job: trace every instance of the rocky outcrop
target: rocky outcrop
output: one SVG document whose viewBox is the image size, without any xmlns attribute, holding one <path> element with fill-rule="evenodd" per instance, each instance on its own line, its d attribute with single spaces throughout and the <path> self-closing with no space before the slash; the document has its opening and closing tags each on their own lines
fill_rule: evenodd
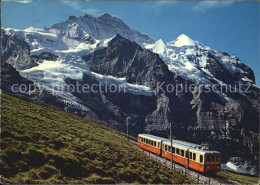
<svg viewBox="0 0 260 185">
<path fill-rule="evenodd" d="M 15 69 L 19 70 L 28 69 L 37 65 L 37 64 L 34 59 L 33 60 L 30 56 L 30 49 L 28 45 L 24 40 L 20 39 L 16 36 L 10 36 L 4 35 L 3 37 L 4 39 L 3 40 L 5 48 L 3 52 L 2 53 L 2 60 L 12 65 Z"/>
<path fill-rule="evenodd" d="M 110 41 L 107 48 L 101 49 L 89 55 L 82 57 L 86 61 L 92 71 L 102 74 L 115 76 L 116 77 L 126 77 L 127 82 L 140 84 L 148 86 L 155 88 L 157 82 L 162 82 L 168 79 L 170 80 L 174 76 L 169 72 L 168 68 L 157 54 L 153 53 L 150 51 L 142 48 L 134 42 L 126 39 L 119 35 L 116 35 L 115 38 Z"/>
<path fill-rule="evenodd" d="M 236 61 L 234 65 L 239 68 L 242 69 L 243 69 L 244 73 L 242 74 L 239 72 L 235 73 L 231 73 L 226 69 L 218 62 L 218 58 L 217 58 L 212 54 L 209 52 L 207 53 L 208 59 L 208 60 L 207 64 L 205 68 L 206 69 L 217 79 L 223 81 L 224 83 L 233 85 L 242 78 L 245 77 L 246 77 L 254 83 L 255 83 L 255 79 L 253 71 L 247 66 L 241 62 L 240 63 L 238 58 L 233 59 Z M 230 56 L 228 54 L 224 53 L 222 53 L 222 55 L 226 56 Z"/>
<path fill-rule="evenodd" d="M 41 62 L 44 60 L 47 60 L 56 61 L 58 58 L 59 57 L 51 53 L 45 52 L 43 52 L 39 55 L 32 55 L 31 57 L 36 60 L 36 61 Z"/>
</svg>

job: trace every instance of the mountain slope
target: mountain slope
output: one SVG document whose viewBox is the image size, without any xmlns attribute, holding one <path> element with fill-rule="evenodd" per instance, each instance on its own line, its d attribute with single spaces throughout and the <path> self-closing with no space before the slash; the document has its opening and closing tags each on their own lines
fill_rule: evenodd
<svg viewBox="0 0 260 185">
<path fill-rule="evenodd" d="M 54 107 L 46 105 L 33 103 L 7 94 L 1 94 L 2 103 L 1 138 L 1 160 L 0 164 L 1 170 L 1 175 L 12 182 L 21 183 L 65 183 L 133 183 L 173 183 L 175 184 L 192 182 L 181 175 L 168 169 L 148 158 L 143 154 L 125 142 L 120 141 L 104 131 L 102 127 L 79 117 L 73 116 Z"/>
</svg>

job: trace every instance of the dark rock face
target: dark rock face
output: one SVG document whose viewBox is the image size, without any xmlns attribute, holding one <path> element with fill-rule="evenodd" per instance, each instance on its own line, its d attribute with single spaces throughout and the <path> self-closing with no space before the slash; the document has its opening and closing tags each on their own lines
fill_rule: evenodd
<svg viewBox="0 0 260 185">
<path fill-rule="evenodd" d="M 134 42 L 126 39 L 119 35 L 115 35 L 117 36 L 109 43 L 107 48 L 101 49 L 89 55 L 83 57 L 89 65 L 91 70 L 98 73 L 103 74 L 110 75 L 118 77 L 127 77 L 127 82 L 132 83 L 144 84 L 155 87 L 157 83 L 169 78 L 173 78 L 173 74 L 172 74 L 167 70 L 168 68 L 157 54 L 150 52 L 152 51 L 142 49 L 141 47 Z"/>
<path fill-rule="evenodd" d="M 32 55 L 31 57 L 36 60 L 40 62 L 43 60 L 47 60 L 56 61 L 58 58 L 59 57 L 54 55 L 54 54 L 46 52 L 44 52 L 39 55 Z"/>
<path fill-rule="evenodd" d="M 207 64 L 206 69 L 208 69 L 210 73 L 214 75 L 214 77 L 215 77 L 220 80 L 228 84 L 232 84 L 234 81 L 233 75 L 229 73 L 226 69 L 223 68 L 221 64 L 217 62 L 215 58 L 211 55 L 209 53 L 210 62 Z"/>
<path fill-rule="evenodd" d="M 25 78 L 21 77 L 18 71 L 9 64 L 5 62 L 1 62 L 1 89 L 6 92 L 12 93 L 13 89 L 14 90 L 18 92 L 15 88 L 14 84 L 17 84 L 16 89 L 20 84 L 24 84 L 28 87 L 31 84 L 33 84 L 33 82 Z"/>
<path fill-rule="evenodd" d="M 108 126 L 120 130 L 125 130 L 126 128 L 125 121 L 127 117 L 131 117 L 132 128 L 129 133 L 132 135 L 136 135 L 142 131 L 144 126 L 142 123 L 146 115 L 154 109 L 156 106 L 155 96 L 132 95 L 134 94 L 125 93 L 117 91 L 113 93 L 101 91 L 97 86 L 93 93 L 92 91 L 79 93 L 75 92 L 73 94 L 83 102 L 83 104 L 87 106 L 98 115 L 99 119 L 103 120 L 108 122 Z M 71 79 L 67 79 L 66 82 L 69 84 L 74 84 L 78 83 L 81 85 L 88 84 L 89 86 L 100 83 L 93 77 L 85 74 L 82 81 L 76 81 Z M 100 88 L 105 90 L 105 84 Z M 130 106 L 124 106 L 128 104 Z M 141 106 L 145 104 L 147 106 Z"/>
<path fill-rule="evenodd" d="M 5 49 L 2 53 L 2 60 L 10 64 L 15 68 L 19 70 L 28 69 L 37 65 L 37 64 L 34 59 L 33 60 L 30 56 L 30 49 L 27 43 L 21 39 L 17 38 L 16 36 L 12 36 L 8 37 L 6 34 L 3 38 L 4 38 L 4 43 Z"/>
<path fill-rule="evenodd" d="M 207 64 L 206 69 L 216 78 L 226 83 L 227 84 L 233 84 L 237 81 L 239 81 L 242 77 L 246 77 L 251 80 L 255 83 L 255 79 L 253 71 L 247 66 L 244 64 L 240 62 L 237 62 L 240 60 L 237 58 L 235 58 L 236 61 L 235 66 L 244 70 L 245 72 L 244 74 L 238 73 L 233 74 L 231 73 L 226 69 L 217 61 L 218 59 L 214 57 L 215 56 L 209 53 L 207 54 L 210 61 Z M 225 56 L 225 53 L 221 53 L 224 54 Z M 228 55 L 227 53 L 226 55 Z M 244 76 L 241 76 L 242 75 Z"/>
</svg>

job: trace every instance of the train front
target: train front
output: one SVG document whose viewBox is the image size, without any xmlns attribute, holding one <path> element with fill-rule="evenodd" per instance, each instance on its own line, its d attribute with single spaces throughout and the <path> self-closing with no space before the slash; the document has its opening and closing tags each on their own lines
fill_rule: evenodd
<svg viewBox="0 0 260 185">
<path fill-rule="evenodd" d="M 214 151 L 215 152 L 206 153 L 205 155 L 204 172 L 209 173 L 219 172 L 221 169 L 221 156 L 220 152 Z"/>
</svg>

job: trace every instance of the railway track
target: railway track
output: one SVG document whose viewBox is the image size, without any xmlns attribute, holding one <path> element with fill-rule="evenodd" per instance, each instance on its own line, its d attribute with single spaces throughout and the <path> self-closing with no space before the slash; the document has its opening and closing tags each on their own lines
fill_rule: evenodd
<svg viewBox="0 0 260 185">
<path fill-rule="evenodd" d="M 192 179 L 196 182 L 202 184 L 210 184 L 214 185 L 218 184 L 241 184 L 237 182 L 231 180 L 223 179 L 213 174 L 214 175 L 209 176 L 205 176 L 205 175 L 187 168 L 179 164 L 175 163 L 173 163 L 173 169 L 188 177 Z M 167 159 L 152 153 L 143 149 L 138 146 L 137 142 L 130 140 L 127 142 L 129 143 L 135 148 L 141 151 L 157 162 L 158 162 L 171 169 L 171 161 L 170 161 Z M 126 137 L 107 130 L 105 131 L 119 139 L 127 141 L 127 139 Z"/>
</svg>

